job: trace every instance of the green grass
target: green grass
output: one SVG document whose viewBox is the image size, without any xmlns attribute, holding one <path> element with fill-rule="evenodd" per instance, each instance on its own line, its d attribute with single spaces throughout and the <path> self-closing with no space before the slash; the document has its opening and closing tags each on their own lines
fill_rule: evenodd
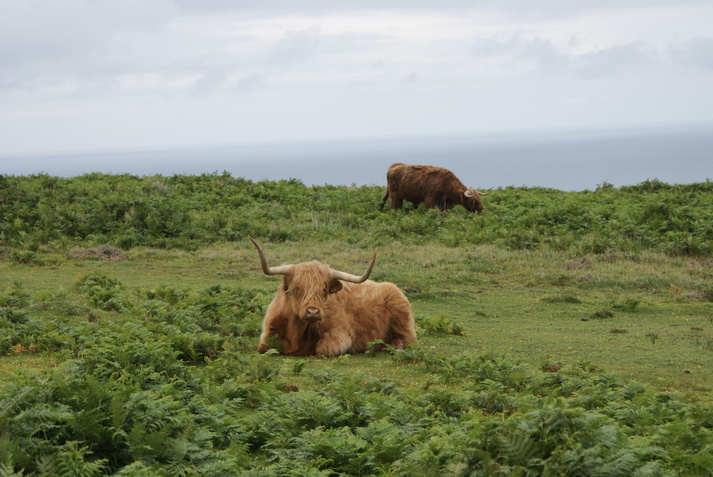
<svg viewBox="0 0 713 477">
<path fill-rule="evenodd" d="M 706 260 L 671 257 L 656 253 L 637 254 L 589 255 L 573 258 L 568 253 L 547 250 L 514 252 L 490 246 L 453 247 L 411 246 L 381 246 L 372 279 L 393 281 L 406 291 L 417 319 L 448 318 L 463 328 L 463 336 L 444 333 L 422 333 L 419 342 L 423 350 L 446 357 L 464 350 L 502 354 L 537 369 L 543 361 L 558 362 L 566 368 L 586 363 L 595 368 L 645 382 L 660 390 L 679 390 L 707 400 L 713 399 L 713 355 L 708 344 L 713 336 L 713 308 L 702 294 L 709 276 Z M 133 249 L 125 261 L 73 260 L 51 251 L 42 254 L 42 265 L 0 261 L 0 273 L 6 278 L 0 287 L 9 288 L 15 280 L 34 298 L 31 310 L 50 319 L 86 319 L 86 311 L 93 306 L 75 291 L 78 278 L 93 271 L 118 279 L 125 287 L 130 300 L 140 302 L 137 290 L 164 286 L 195 291 L 216 285 L 262 289 L 269 298 L 277 287 L 278 279 L 262 275 L 256 253 L 248 242 L 202 248 L 194 252 L 175 250 Z M 264 246 L 272 263 L 291 263 L 319 258 L 340 269 L 359 272 L 370 258 L 370 249 L 355 250 L 338 242 L 320 244 L 267 242 Z M 337 366 L 379 373 L 408 386 L 412 377 L 400 367 L 389 373 L 378 359 L 357 357 Z M 20 368 L 23 361 L 13 360 Z M 653 343 L 650 334 L 658 335 Z M 112 315 L 100 310 L 99 315 Z"/>
<path fill-rule="evenodd" d="M 16 372 L 20 370 L 41 371 L 57 366 L 57 356 L 53 353 L 32 354 L 23 350 L 15 349 L 12 354 L 9 354 L 0 359 L 0 379 L 9 378 Z"/>
</svg>

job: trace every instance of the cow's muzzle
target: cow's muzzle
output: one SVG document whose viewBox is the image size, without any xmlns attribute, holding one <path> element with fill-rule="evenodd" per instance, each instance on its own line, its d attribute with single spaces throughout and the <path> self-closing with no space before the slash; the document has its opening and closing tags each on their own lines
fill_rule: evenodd
<svg viewBox="0 0 713 477">
<path fill-rule="evenodd" d="M 307 307 L 303 315 L 303 320 L 312 323 L 318 321 L 322 319 L 322 315 L 320 309 L 316 307 Z"/>
</svg>

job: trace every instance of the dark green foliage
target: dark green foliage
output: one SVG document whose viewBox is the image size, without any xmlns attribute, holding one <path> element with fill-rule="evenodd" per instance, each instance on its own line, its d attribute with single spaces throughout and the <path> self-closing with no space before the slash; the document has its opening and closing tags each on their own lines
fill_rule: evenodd
<svg viewBox="0 0 713 477">
<path fill-rule="evenodd" d="M 160 331 L 153 331 L 136 322 L 125 322 L 120 329 L 85 343 L 77 359 L 42 373 L 20 373 L 0 387 L 0 470 L 6 475 L 411 475 L 454 473 L 474 475 L 708 475 L 713 438 L 713 412 L 673 393 L 653 393 L 637 383 L 622 384 L 615 376 L 592 374 L 586 371 L 530 373 L 520 364 L 501 357 L 466 354 L 450 357 L 433 356 L 424 363 L 411 362 L 433 376 L 427 388 L 405 392 L 388 383 L 359 373 L 339 373 L 325 368 L 315 372 L 309 390 L 283 385 L 295 373 L 281 371 L 282 358 L 227 353 L 199 368 L 185 363 Z M 441 379 L 450 386 L 434 385 Z"/>
<path fill-rule="evenodd" d="M 89 297 L 91 302 L 94 307 L 107 311 L 113 311 L 122 312 L 131 306 L 128 300 L 121 284 L 118 280 L 96 273 L 90 273 L 78 279 L 76 283 L 79 289 Z"/>
<path fill-rule="evenodd" d="M 259 334 L 262 320 L 269 298 L 263 291 L 215 286 L 193 293 L 169 287 L 139 290 L 137 297 L 128 292 L 118 279 L 98 273 L 89 273 L 76 281 L 78 298 L 86 297 L 84 317 L 69 312 L 65 318 L 55 317 L 49 320 L 41 318 L 33 307 L 34 299 L 18 284 L 0 295 L 0 353 L 7 354 L 14 350 L 30 350 L 34 352 L 65 350 L 77 354 L 90 343 L 106 340 L 122 343 L 114 338 L 114 333 L 124 334 L 135 327 L 138 319 L 147 333 L 161 333 L 162 342 L 175 350 L 181 360 L 194 363 L 217 357 L 225 349 L 226 341 L 241 346 Z M 37 310 L 53 309 L 54 303 L 36 303 Z M 118 357 L 128 350 L 116 350 Z M 154 342 L 145 342 L 144 346 L 154 345 Z"/>
<path fill-rule="evenodd" d="M 550 189 L 508 187 L 495 190 L 487 197 L 484 214 L 474 216 L 458 206 L 447 213 L 420 208 L 401 211 L 378 210 L 383 187 L 304 186 L 300 181 L 254 182 L 226 174 L 178 175 L 172 177 L 91 174 L 65 179 L 40 174 L 24 177 L 2 176 L 0 187 L 0 242 L 16 247 L 11 256 L 20 263 L 32 264 L 38 260 L 37 245 L 68 241 L 95 244 L 109 244 L 125 249 L 140 246 L 194 250 L 203 244 L 243 240 L 249 234 L 269 241 L 280 242 L 304 239 L 337 239 L 370 247 L 396 240 L 406 243 L 441 243 L 449 246 L 489 243 L 517 250 L 550 247 L 560 250 L 574 248 L 581 254 L 654 249 L 680 255 L 709 256 L 713 251 L 713 209 L 709 206 L 713 183 L 709 181 L 695 184 L 671 186 L 654 180 L 623 188 L 601 187 L 595 191 L 567 192 Z M 474 269 L 497 274 L 492 264 L 473 262 Z"/>
<path fill-rule="evenodd" d="M 3 295 L 0 295 L 0 307 L 19 308 L 28 307 L 32 300 L 32 298 L 30 294 L 24 290 L 21 282 L 15 282 L 11 288 L 5 290 Z"/>
<path fill-rule="evenodd" d="M 212 364 L 224 363 L 219 356 L 240 345 L 241 335 L 235 333 L 236 323 L 264 312 L 261 292 L 211 287 L 195 296 L 164 287 L 147 293 L 153 300 L 132 298 L 117 279 L 98 274 L 90 274 L 78 280 L 77 293 L 89 296 L 90 317 L 106 310 L 105 301 L 92 300 L 100 290 L 120 290 L 125 305 L 121 315 L 115 307 L 95 320 L 68 319 L 59 325 L 34 316 L 36 301 L 17 284 L 0 296 L 0 302 L 17 317 L 21 312 L 26 319 L 9 322 L 3 331 L 3 353 L 65 349 L 76 358 L 42 374 L 26 373 L 9 380 L 0 392 L 0 462 L 8 475 L 107 475 L 119 469 L 136 471 L 138 475 L 180 475 L 185 472 L 201 475 L 227 475 L 243 457 L 244 449 L 235 424 L 226 420 L 231 413 L 242 408 L 253 393 L 242 391 L 239 383 L 233 381 L 236 372 L 224 373 L 226 366 L 210 366 L 200 369 L 188 367 L 187 362 L 209 360 Z M 174 323 L 154 321 L 142 313 L 145 303 L 157 303 L 156 298 L 164 298 L 162 313 Z M 239 360 L 228 367 L 244 370 L 245 376 L 254 376 L 255 360 Z M 258 364 L 274 375 L 276 371 L 264 357 Z M 203 380 L 198 373 L 216 370 L 209 379 Z M 255 325 L 243 324 L 241 328 L 254 335 Z"/>
</svg>

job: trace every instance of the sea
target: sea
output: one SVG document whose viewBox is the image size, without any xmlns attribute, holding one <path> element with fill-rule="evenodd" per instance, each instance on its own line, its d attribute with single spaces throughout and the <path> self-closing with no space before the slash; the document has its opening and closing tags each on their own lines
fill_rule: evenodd
<svg viewBox="0 0 713 477">
<path fill-rule="evenodd" d="M 651 128 L 631 128 L 529 133 L 472 134 L 261 143 L 253 143 L 188 147 L 31 154 L 0 154 L 0 174 L 22 176 L 42 173 L 62 177 L 71 177 L 89 173 L 130 174 L 138 176 L 227 173 L 255 181 L 296 179 L 307 185 L 385 185 L 387 168 L 394 162 L 435 165 L 450 169 L 469 187 L 485 191 L 502 187 L 540 187 L 571 191 L 593 190 L 602 185 L 620 186 L 635 185 L 648 180 L 658 180 L 671 184 L 687 184 L 713 180 L 713 123 Z"/>
</svg>

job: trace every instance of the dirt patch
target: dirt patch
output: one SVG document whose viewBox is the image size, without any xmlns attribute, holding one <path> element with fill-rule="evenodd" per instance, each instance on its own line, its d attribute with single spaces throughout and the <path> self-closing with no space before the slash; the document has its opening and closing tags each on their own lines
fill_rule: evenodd
<svg viewBox="0 0 713 477">
<path fill-rule="evenodd" d="M 98 259 L 110 261 L 119 261 L 127 259 L 128 257 L 125 251 L 116 247 L 105 245 L 100 245 L 102 246 L 84 249 L 81 248 L 72 250 L 68 255 L 69 258 L 76 259 Z"/>
</svg>

